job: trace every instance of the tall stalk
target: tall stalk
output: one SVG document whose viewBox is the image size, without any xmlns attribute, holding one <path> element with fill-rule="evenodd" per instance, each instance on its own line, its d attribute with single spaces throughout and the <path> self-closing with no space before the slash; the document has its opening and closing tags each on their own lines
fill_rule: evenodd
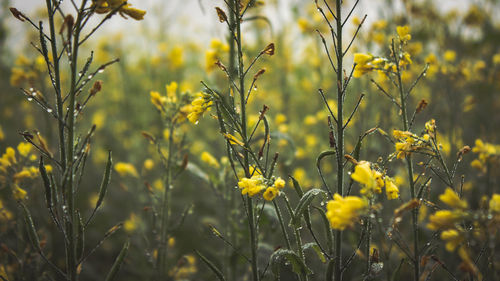
<svg viewBox="0 0 500 281">
<path fill-rule="evenodd" d="M 409 127 L 407 112 L 407 104 L 405 94 L 404 86 L 402 82 L 398 56 L 397 58 L 395 47 L 393 42 L 392 46 L 392 50 L 395 60 L 397 71 L 398 85 L 401 103 L 401 112 L 403 127 L 405 131 L 408 131 Z M 414 280 L 417 281 L 419 280 L 420 272 L 419 247 L 418 240 L 419 229 L 418 231 L 418 215 L 419 209 L 415 207 L 412 211 L 412 224 L 414 240 Z M 413 164 L 411 154 L 406 157 L 408 177 L 410 184 L 410 188 L 411 198 L 414 199 L 416 198 L 414 177 L 413 174 Z"/>
<path fill-rule="evenodd" d="M 166 276 L 166 271 L 167 267 L 166 263 L 167 253 L 167 244 L 168 226 L 170 215 L 171 206 L 170 205 L 170 190 L 172 171 L 172 157 L 174 145 L 174 133 L 175 123 L 173 123 L 169 129 L 168 148 L 168 152 L 167 161 L 165 169 L 166 169 L 165 190 L 164 190 L 161 208 L 161 214 L 160 237 L 160 248 L 159 246 L 157 265 L 161 279 Z"/>
</svg>

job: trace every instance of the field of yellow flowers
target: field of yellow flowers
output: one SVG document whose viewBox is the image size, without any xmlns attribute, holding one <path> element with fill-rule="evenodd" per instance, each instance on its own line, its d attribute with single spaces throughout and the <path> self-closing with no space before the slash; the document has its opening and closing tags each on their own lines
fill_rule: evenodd
<svg viewBox="0 0 500 281">
<path fill-rule="evenodd" d="M 0 0 L 0 281 L 33 280 L 213 280 L 226 281 L 455 280 L 500 280 L 500 18 L 500 1 L 366 0 L 237 0 L 196 1 L 57 0 L 33 1 Z"/>
</svg>

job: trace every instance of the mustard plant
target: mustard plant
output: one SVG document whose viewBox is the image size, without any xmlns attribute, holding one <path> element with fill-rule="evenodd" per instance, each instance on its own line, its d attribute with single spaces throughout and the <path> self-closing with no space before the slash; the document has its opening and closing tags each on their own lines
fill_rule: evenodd
<svg viewBox="0 0 500 281">
<path fill-rule="evenodd" d="M 140 21 L 146 12 L 134 8 L 125 1 L 93 1 L 83 0 L 78 3 L 70 1 L 71 11 L 65 11 L 62 7 L 62 1 L 46 0 L 46 6 L 48 33 L 44 29 L 44 21 L 35 22 L 16 8 L 10 8 L 11 13 L 19 20 L 30 24 L 39 32 L 39 43 L 32 46 L 43 56 L 52 88 L 53 99 L 48 99 L 49 93 L 42 93 L 34 87 L 21 90 L 29 101 L 33 101 L 39 106 L 57 123 L 58 137 L 58 154 L 54 155 L 50 150 L 51 145 L 41 141 L 38 133 L 34 134 L 28 131 L 21 133 L 25 141 L 30 143 L 40 152 L 39 170 L 45 190 L 46 205 L 53 223 L 57 226 L 64 242 L 66 266 L 62 268 L 50 260 L 40 242 L 37 231 L 28 206 L 20 199 L 19 203 L 23 211 L 30 240 L 33 248 L 47 263 L 58 277 L 67 280 L 78 280 L 83 264 L 102 242 L 89 250 L 85 250 L 85 233 L 91 224 L 95 214 L 102 204 L 107 190 L 111 175 L 112 159 L 110 151 L 99 192 L 99 196 L 94 209 L 86 219 L 83 210 L 78 209 L 75 202 L 84 172 L 85 163 L 90 152 L 91 138 L 95 130 L 94 125 L 82 136 L 77 125 L 87 104 L 101 91 L 103 82 L 94 80 L 108 65 L 118 62 L 118 58 L 91 70 L 93 57 L 93 52 L 82 66 L 79 52 L 84 43 L 106 22 L 114 15 L 119 14 L 124 17 L 129 16 Z M 114 278 L 126 255 L 129 245 L 127 240 L 105 279 L 110 281 Z M 85 29 L 97 14 L 103 14 L 99 23 L 89 30 Z M 60 74 L 65 70 L 67 65 L 69 76 L 68 85 L 64 85 Z M 114 233 L 121 225 L 117 225 L 104 235 L 104 239 Z M 48 160 L 54 167 L 54 171 L 49 174 L 45 164 Z M 63 23 L 56 27 L 57 22 Z M 90 89 L 86 86 L 92 84 Z"/>
</svg>

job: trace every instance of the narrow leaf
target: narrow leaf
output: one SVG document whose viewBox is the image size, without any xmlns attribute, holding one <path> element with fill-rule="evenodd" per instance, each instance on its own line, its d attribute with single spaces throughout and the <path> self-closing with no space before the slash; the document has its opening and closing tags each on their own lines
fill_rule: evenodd
<svg viewBox="0 0 500 281">
<path fill-rule="evenodd" d="M 105 279 L 105 281 L 112 281 L 118 272 L 128 252 L 129 246 L 130 246 L 130 242 L 128 239 L 123 246 L 120 252 Z"/>
<path fill-rule="evenodd" d="M 45 190 L 45 195 L 47 208 L 51 209 L 53 205 L 52 196 L 52 189 L 49 177 L 48 176 L 46 169 L 44 165 L 43 159 L 44 158 L 40 157 L 39 165 L 39 169 L 42 179 Z"/>
<path fill-rule="evenodd" d="M 25 222 L 28 228 L 28 235 L 32 245 L 39 253 L 42 251 L 40 244 L 38 235 L 35 228 L 30 212 L 26 206 L 23 202 L 20 202 L 21 208 L 22 206 Z"/>
<path fill-rule="evenodd" d="M 292 218 L 291 223 L 297 227 L 300 227 L 300 220 L 305 211 L 307 211 L 309 206 L 317 195 L 322 194 L 324 197 L 326 194 L 326 192 L 322 190 L 318 189 L 312 189 L 308 191 L 307 191 L 301 198 L 296 207 Z"/>
<path fill-rule="evenodd" d="M 195 250 L 196 253 L 202 260 L 212 271 L 217 277 L 220 281 L 225 281 L 225 278 L 223 274 L 220 269 L 215 266 L 209 259 L 202 255 L 199 251 Z"/>
<path fill-rule="evenodd" d="M 271 269 L 276 278 L 279 280 L 279 272 L 281 267 L 286 259 L 292 266 L 292 271 L 301 276 L 306 276 L 313 273 L 312 272 L 301 259 L 296 253 L 290 250 L 283 249 L 279 249 L 272 254 L 270 258 Z"/>
<path fill-rule="evenodd" d="M 97 210 L 101 205 L 104 199 L 110 180 L 111 171 L 112 165 L 112 153 L 113 152 L 109 151 L 107 164 L 105 169 L 104 176 L 101 183 L 98 200 L 96 204 L 95 210 Z"/>
</svg>

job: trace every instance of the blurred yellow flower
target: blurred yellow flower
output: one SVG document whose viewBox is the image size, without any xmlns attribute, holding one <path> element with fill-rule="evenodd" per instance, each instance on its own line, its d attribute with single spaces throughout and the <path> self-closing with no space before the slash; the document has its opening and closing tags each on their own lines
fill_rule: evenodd
<svg viewBox="0 0 500 281">
<path fill-rule="evenodd" d="M 213 156 L 208 152 L 204 151 L 203 153 L 202 151 L 201 157 L 200 155 L 202 161 L 206 163 L 210 166 L 215 168 L 219 168 L 220 167 L 219 163 L 215 157 Z"/>
<path fill-rule="evenodd" d="M 264 193 L 263 194 L 263 198 L 268 201 L 271 201 L 279 194 L 279 190 L 277 188 L 273 187 L 268 187 Z"/>
<path fill-rule="evenodd" d="M 458 209 L 467 209 L 468 207 L 468 203 L 459 198 L 457 194 L 452 189 L 448 187 L 443 194 L 442 193 L 439 197 L 440 200 L 450 207 Z"/>
<path fill-rule="evenodd" d="M 16 184 L 15 184 L 12 192 L 14 199 L 18 200 L 22 200 L 26 198 L 27 194 L 27 192 Z"/>
<path fill-rule="evenodd" d="M 132 164 L 123 162 L 119 162 L 115 164 L 115 171 L 119 173 L 121 177 L 122 176 L 128 176 L 139 177 L 139 175 L 136 169 Z"/>
<path fill-rule="evenodd" d="M 134 213 L 131 213 L 129 217 L 124 223 L 123 225 L 124 229 L 127 233 L 131 233 L 135 231 L 138 227 L 139 220 L 137 217 Z"/>
<path fill-rule="evenodd" d="M 32 149 L 32 145 L 28 143 L 22 142 L 18 144 L 17 149 L 20 155 L 24 157 L 27 157 L 31 151 Z"/>
<path fill-rule="evenodd" d="M 336 193 L 334 196 L 334 200 L 330 200 L 327 204 L 327 210 L 326 215 L 330 223 L 330 225 L 333 229 L 342 230 L 353 225 L 358 218 L 365 213 L 366 213 L 368 204 L 364 199 L 355 196 L 351 196 L 343 197 Z"/>
<path fill-rule="evenodd" d="M 410 40 L 411 40 L 410 27 L 407 25 L 403 26 L 397 26 L 397 33 L 401 41 L 405 43 Z"/>
</svg>

